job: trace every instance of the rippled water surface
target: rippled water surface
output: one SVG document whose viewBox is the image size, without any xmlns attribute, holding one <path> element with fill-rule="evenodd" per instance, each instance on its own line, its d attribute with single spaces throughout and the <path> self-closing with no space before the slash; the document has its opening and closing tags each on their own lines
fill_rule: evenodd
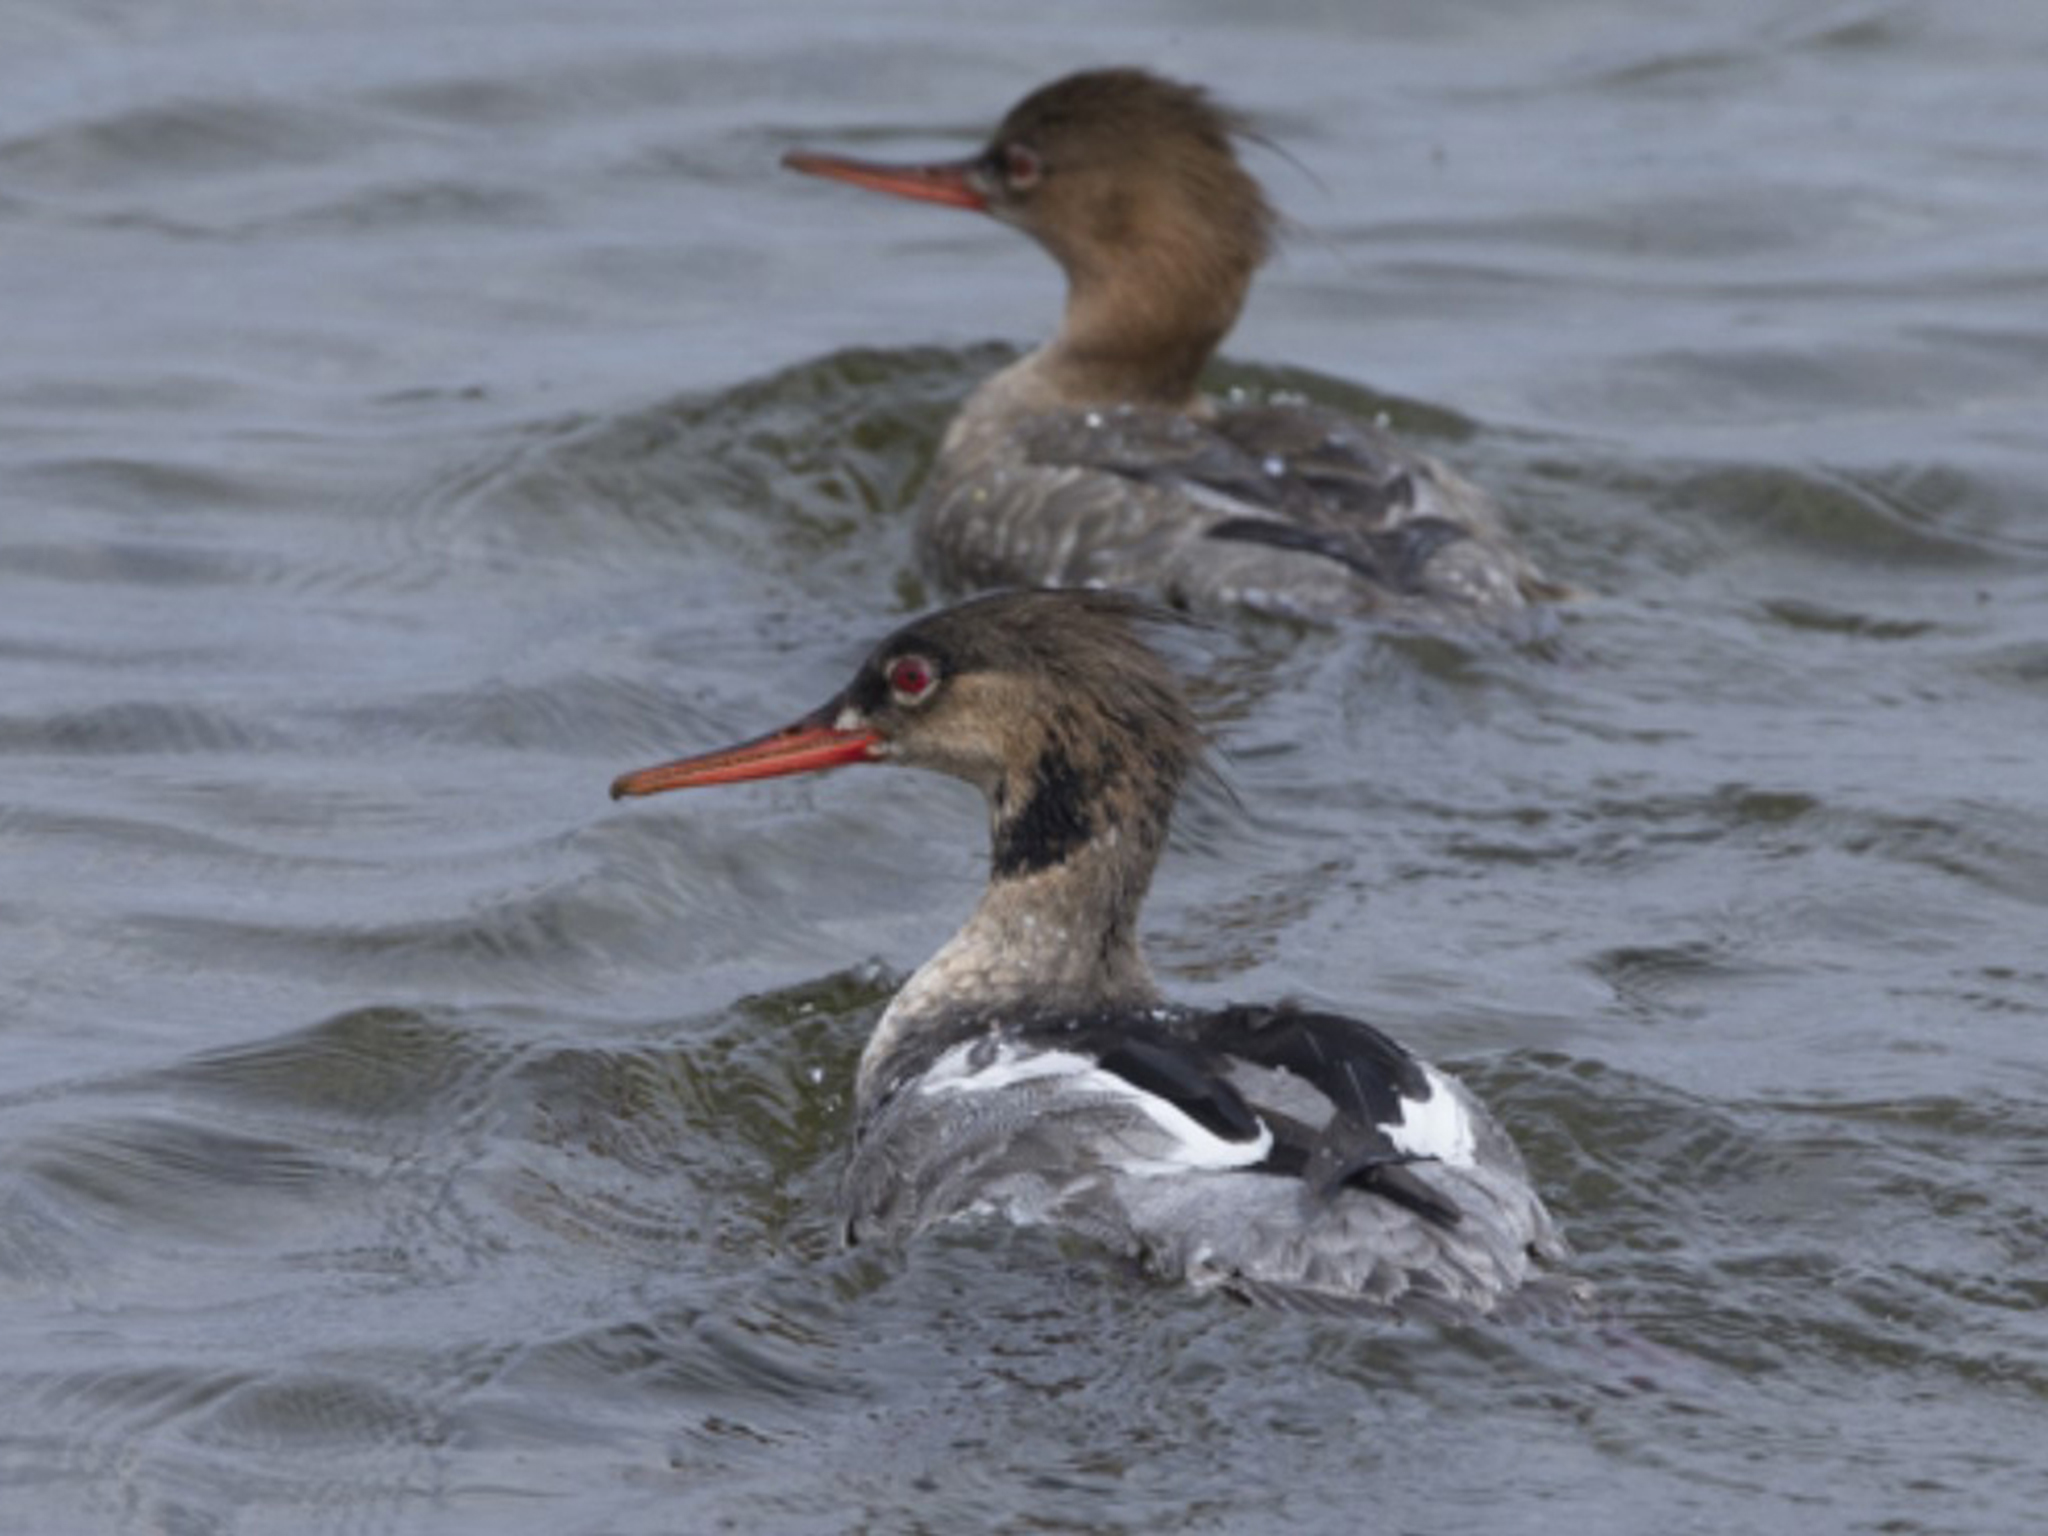
<svg viewBox="0 0 2048 1536">
<path fill-rule="evenodd" d="M 948 7 L 324 3 L 0 4 L 0 1527 L 31 1532 L 2025 1531 L 2048 1495 L 2048 768 L 2048 11 L 2029 3 L 1439 4 L 1028 8 L 970 22 Z M 793 142 L 907 154 L 964 149 L 1030 84 L 1105 59 L 1144 62 L 1220 86 L 1266 126 L 1254 163 L 1295 226 L 1231 345 L 1218 387 L 1295 387 L 1392 418 L 1501 494 L 1547 566 L 1584 588 L 1554 656 L 1252 626 L 1219 629 L 1192 659 L 1233 787 L 1187 804 L 1148 924 L 1167 984 L 1199 1000 L 1296 994 L 1367 1014 L 1463 1070 L 1513 1126 L 1609 1305 L 1598 1324 L 1544 1332 L 1332 1325 L 1188 1298 L 1038 1235 L 959 1229 L 894 1258 L 837 1250 L 828 1213 L 853 1057 L 892 987 L 962 916 L 981 879 L 981 809 L 958 785 L 860 773 L 615 809 L 603 792 L 617 770 L 763 728 L 827 696 L 868 640 L 929 599 L 909 560 L 907 507 L 949 409 L 1056 310 L 1053 268 L 1000 228 L 776 173 Z"/>
</svg>

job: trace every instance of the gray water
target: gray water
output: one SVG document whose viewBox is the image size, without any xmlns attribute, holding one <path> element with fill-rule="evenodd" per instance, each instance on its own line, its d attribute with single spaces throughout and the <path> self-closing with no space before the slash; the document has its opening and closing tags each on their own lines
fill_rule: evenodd
<svg viewBox="0 0 2048 1536">
<path fill-rule="evenodd" d="M 25 1532 L 2000 1532 L 2036 1529 L 2048 1490 L 2048 772 L 2048 8 L 2026 3 L 1444 3 L 1029 7 L 767 5 L 0 0 L 0 1529 Z M 921 604 L 905 512 L 949 408 L 1056 310 L 1052 266 L 997 226 L 777 173 L 793 142 L 902 154 L 964 150 L 1029 85 L 1097 61 L 1138 61 L 1219 86 L 1267 127 L 1253 163 L 1294 222 L 1216 380 L 1376 409 L 1499 493 L 1548 567 L 1584 588 L 1554 655 L 1240 625 L 1204 638 L 1199 688 L 1231 787 L 1187 804 L 1147 925 L 1162 978 L 1190 1000 L 1300 996 L 1372 1017 L 1465 1073 L 1515 1130 L 1607 1304 L 1597 1323 L 1547 1331 L 1339 1325 L 1194 1300 L 1039 1235 L 962 1228 L 895 1258 L 836 1250 L 828 1214 L 853 1057 L 890 990 L 971 904 L 982 871 L 981 809 L 958 785 L 864 772 L 614 808 L 615 772 L 767 727 L 825 698 L 867 642 Z"/>
</svg>

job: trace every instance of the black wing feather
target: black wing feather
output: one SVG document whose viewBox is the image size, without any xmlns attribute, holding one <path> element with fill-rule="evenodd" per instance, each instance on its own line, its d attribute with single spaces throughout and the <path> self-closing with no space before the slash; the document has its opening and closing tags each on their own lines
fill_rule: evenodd
<svg viewBox="0 0 2048 1536">
<path fill-rule="evenodd" d="M 1430 1187 L 1410 1171 L 1408 1165 L 1418 1160 L 1411 1155 L 1394 1152 L 1390 1157 L 1376 1152 L 1355 1160 L 1331 1185 L 1349 1185 L 1381 1196 L 1440 1226 L 1455 1227 L 1462 1219 L 1462 1211 L 1456 1203 Z"/>
<path fill-rule="evenodd" d="M 1221 1049 L 1257 1065 L 1289 1070 L 1329 1097 L 1343 1116 L 1379 1123 L 1399 1118 L 1402 1097 L 1426 1100 L 1432 1091 L 1419 1061 L 1399 1043 L 1367 1023 L 1350 1017 L 1289 1007 L 1248 1005 L 1229 1008 L 1203 1019 L 1203 1034 Z"/>
<path fill-rule="evenodd" d="M 1294 1074 L 1329 1100 L 1336 1113 L 1321 1131 L 1273 1112 L 1262 1116 L 1275 1141 L 1266 1158 L 1252 1170 L 1302 1179 L 1314 1195 L 1326 1198 L 1347 1187 L 1385 1198 L 1438 1225 L 1453 1226 L 1461 1219 L 1460 1207 L 1408 1171 L 1417 1158 L 1397 1148 L 1381 1127 L 1401 1119 L 1403 1099 L 1428 1100 L 1433 1090 L 1418 1060 L 1389 1036 L 1357 1019 L 1289 1007 L 1238 1006 L 1207 1014 L 1159 1013 L 1067 1017 L 1025 1030 L 1048 1045 L 1090 1053 L 1102 1069 L 1174 1105 L 1213 1133 L 1232 1141 L 1254 1140 L 1263 1120 L 1227 1075 L 1231 1059 Z"/>
<path fill-rule="evenodd" d="M 1217 1075 L 1203 1055 L 1154 1040 L 1127 1038 L 1098 1058 L 1101 1067 L 1148 1093 L 1167 1100 L 1210 1131 L 1228 1140 L 1254 1142 L 1260 1134 L 1260 1121 L 1234 1085 Z"/>
</svg>

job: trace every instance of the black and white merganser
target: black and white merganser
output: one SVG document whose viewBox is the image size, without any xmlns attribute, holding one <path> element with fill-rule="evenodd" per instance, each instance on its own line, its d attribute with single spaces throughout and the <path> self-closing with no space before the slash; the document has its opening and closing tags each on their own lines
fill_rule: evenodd
<svg viewBox="0 0 2048 1536">
<path fill-rule="evenodd" d="M 1077 1232 L 1141 1260 L 1156 1273 L 1251 1300 L 1302 1307 L 1464 1317 L 1571 1305 L 1578 1289 L 1557 1270 L 1567 1252 L 1508 1137 L 1469 1090 L 1365 1022 L 1289 1004 L 1198 1010 L 1164 1001 L 1141 951 L 1136 923 L 1183 779 L 1201 759 L 1202 737 L 1174 676 L 1136 631 L 1167 615 L 1120 594 L 1039 591 L 992 594 L 914 621 L 879 644 L 844 691 L 786 728 L 735 746 L 621 776 L 614 798 L 881 762 L 935 769 L 981 788 L 991 812 L 991 882 L 971 918 L 895 995 L 862 1053 L 855 1088 L 856 1140 L 840 1191 L 848 1240 L 900 1239 L 934 1223 L 982 1211 Z"/>
<path fill-rule="evenodd" d="M 919 504 L 918 543 L 935 576 L 958 592 L 1009 584 L 1143 589 L 1175 607 L 1211 612 L 1243 608 L 1317 620 L 1358 614 L 1405 626 L 1529 635 L 1544 628 L 1541 600 L 1564 596 L 1513 543 L 1493 500 L 1435 460 L 1404 448 L 1383 427 L 1299 400 L 1219 408 L 1199 393 L 1198 377 L 1237 318 L 1254 271 L 1268 254 L 1274 213 L 1232 147 L 1242 122 L 1198 89 L 1127 67 L 1074 74 L 1031 93 L 1009 113 L 982 154 L 957 162 L 902 167 L 797 150 L 783 157 L 789 168 L 904 197 L 985 212 L 1033 237 L 1062 265 L 1069 285 L 1063 324 L 1052 340 L 981 384 L 951 424 Z"/>
</svg>

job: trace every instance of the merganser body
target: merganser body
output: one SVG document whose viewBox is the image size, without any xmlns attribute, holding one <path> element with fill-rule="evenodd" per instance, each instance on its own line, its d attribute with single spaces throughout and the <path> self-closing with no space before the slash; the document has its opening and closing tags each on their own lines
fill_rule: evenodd
<svg viewBox="0 0 2048 1536">
<path fill-rule="evenodd" d="M 941 583 L 959 592 L 1003 585 L 1110 587 L 1145 591 L 1174 607 L 1213 613 L 1242 608 L 1313 620 L 1355 615 L 1434 631 L 1491 630 L 1519 637 L 1543 632 L 1542 599 L 1564 596 L 1515 545 L 1493 500 L 1434 459 L 1405 449 L 1384 427 L 1297 399 L 1221 408 L 1201 395 L 1198 378 L 1238 316 L 1254 272 L 1269 252 L 1274 213 L 1232 146 L 1242 123 L 1199 90 L 1133 68 L 1081 72 L 1036 90 L 1009 112 L 983 153 L 965 161 L 904 167 L 794 150 L 787 167 L 904 197 L 985 212 L 1035 238 L 1066 271 L 1065 317 L 1053 339 L 979 385 L 949 427 L 918 505 L 920 554 Z"/>
<path fill-rule="evenodd" d="M 848 1240 L 898 1240 L 940 1221 L 986 1212 L 1082 1234 L 1167 1276 L 1255 1301 L 1315 1308 L 1465 1317 L 1571 1303 L 1577 1289 L 1557 1271 L 1566 1250 L 1506 1133 L 1459 1081 L 1359 1020 L 1290 1004 L 1194 1009 L 1164 1000 L 1142 954 L 1136 924 L 1183 780 L 1202 758 L 1202 736 L 1176 679 L 1137 631 L 1169 616 L 1118 594 L 1036 591 L 990 595 L 912 622 L 880 643 L 845 690 L 789 727 L 740 745 L 621 776 L 615 798 L 878 762 L 933 769 L 976 785 L 988 800 L 992 844 L 990 884 L 966 925 L 905 983 L 878 1022 L 856 1072 L 854 1146 L 840 1189 Z"/>
</svg>

